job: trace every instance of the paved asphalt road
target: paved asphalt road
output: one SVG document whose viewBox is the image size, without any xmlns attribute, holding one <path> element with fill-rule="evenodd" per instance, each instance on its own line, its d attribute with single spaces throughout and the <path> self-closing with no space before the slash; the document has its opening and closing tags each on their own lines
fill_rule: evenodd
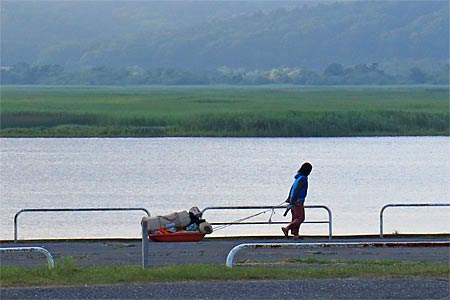
<svg viewBox="0 0 450 300">
<path fill-rule="evenodd" d="M 291 258 L 300 258 L 313 257 L 319 259 L 357 260 L 386 260 L 450 262 L 449 247 L 388 247 L 384 248 L 372 247 L 318 248 L 276 249 L 244 249 L 237 254 L 234 261 L 238 263 L 253 261 L 279 261 Z M 56 241 L 22 242 L 15 244 L 8 242 L 1 242 L 0 247 L 29 246 L 42 246 L 51 252 L 57 261 L 61 257 L 72 257 L 77 265 L 141 265 L 142 259 L 142 249 L 140 240 L 88 240 L 84 241 Z M 283 238 L 261 238 L 250 237 L 246 238 L 231 238 L 227 239 L 207 238 L 199 242 L 189 243 L 164 243 L 150 242 L 148 262 L 150 267 L 154 267 L 188 263 L 224 264 L 229 251 L 235 246 L 242 243 L 263 242 L 288 242 Z M 2 265 L 27 266 L 36 266 L 46 264 L 43 255 L 35 253 L 22 254 L 12 253 L 2 253 L 0 257 Z M 342 239 L 334 238 L 334 242 L 343 241 L 353 242 L 358 241 L 393 241 L 392 239 L 382 239 L 377 238 L 365 239 L 356 238 L 348 239 Z M 300 242 L 328 242 L 328 239 L 312 238 L 307 237 Z M 395 241 L 418 241 L 418 239 L 396 239 Z M 450 240 L 446 237 L 440 240 Z M 430 240 L 420 239 L 426 242 Z"/>
<path fill-rule="evenodd" d="M 133 299 L 157 299 L 161 300 L 168 299 L 174 300 L 179 299 L 197 300 L 204 299 L 255 299 L 259 300 L 268 299 L 278 299 L 283 300 L 298 299 L 449 299 L 449 280 L 443 280 L 416 278 L 401 279 L 396 277 L 387 279 L 343 279 L 321 280 L 263 281 L 217 282 L 205 282 L 162 284 L 129 285 L 79 287 L 45 288 L 9 288 L 1 290 L 1 299 Z"/>
</svg>

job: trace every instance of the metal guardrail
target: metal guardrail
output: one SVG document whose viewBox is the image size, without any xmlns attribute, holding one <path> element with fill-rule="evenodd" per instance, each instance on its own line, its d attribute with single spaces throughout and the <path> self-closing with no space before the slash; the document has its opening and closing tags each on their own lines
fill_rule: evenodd
<svg viewBox="0 0 450 300">
<path fill-rule="evenodd" d="M 37 252 L 42 254 L 46 257 L 48 266 L 49 269 L 53 269 L 55 265 L 53 257 L 51 253 L 46 249 L 42 247 L 3 247 L 5 248 L 0 248 L 0 252 Z"/>
<path fill-rule="evenodd" d="M 286 206 L 275 206 L 277 207 L 271 206 L 218 206 L 216 207 L 207 207 L 202 210 L 202 214 L 208 210 L 244 210 L 265 209 L 281 209 L 286 210 Z M 328 221 L 308 221 L 306 220 L 302 223 L 323 223 L 328 224 L 329 239 L 332 240 L 332 213 L 330 209 L 326 206 L 322 205 L 306 205 L 304 209 L 325 209 L 328 214 Z M 285 224 L 289 223 L 288 221 L 278 222 L 272 222 L 266 221 L 268 222 L 210 222 L 211 225 L 262 225 L 281 224 Z"/>
<path fill-rule="evenodd" d="M 450 206 L 450 203 L 421 203 L 419 204 L 390 204 L 384 205 L 380 211 L 380 238 L 383 238 L 383 230 L 384 232 L 383 223 L 383 214 L 385 209 L 391 207 L 435 207 Z"/>
<path fill-rule="evenodd" d="M 144 208 L 65 208 L 47 209 L 43 208 L 45 209 L 24 209 L 20 210 L 15 214 L 14 221 L 14 243 L 17 243 L 18 237 L 18 218 L 20 214 L 28 212 L 84 212 L 107 211 L 143 211 L 148 215 L 146 216 L 150 216 L 150 214 L 148 210 Z"/>
<path fill-rule="evenodd" d="M 335 247 L 409 247 L 432 246 L 442 246 L 446 247 L 450 246 L 450 241 L 428 241 L 424 242 L 337 242 L 315 243 L 246 243 L 240 244 L 231 249 L 227 256 L 226 261 L 226 265 L 228 268 L 232 268 L 234 258 L 239 251 L 245 248 L 262 249 L 262 248 L 271 249 L 299 248 L 312 248 Z"/>
</svg>

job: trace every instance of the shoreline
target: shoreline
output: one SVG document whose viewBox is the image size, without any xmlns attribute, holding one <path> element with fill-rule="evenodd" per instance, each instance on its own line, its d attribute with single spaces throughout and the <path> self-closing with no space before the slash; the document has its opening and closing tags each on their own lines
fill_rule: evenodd
<svg viewBox="0 0 450 300">
<path fill-rule="evenodd" d="M 406 234 L 383 234 L 384 238 L 380 238 L 380 234 L 356 234 L 336 235 L 330 240 L 327 235 L 303 235 L 304 238 L 310 240 L 330 241 L 364 239 L 378 239 L 379 241 L 396 239 L 397 240 L 422 239 L 429 240 L 427 239 L 442 240 L 450 240 L 450 233 L 444 233 L 422 233 L 414 234 L 416 233 Z M 56 242 L 105 242 L 109 241 L 132 242 L 141 241 L 141 238 L 118 238 L 100 237 L 98 238 L 64 238 L 36 239 L 18 240 L 16 244 L 27 243 Z M 245 240 L 252 239 L 265 240 L 282 239 L 288 241 L 281 235 L 252 235 L 244 236 L 209 236 L 207 234 L 203 240 Z M 0 245 L 3 243 L 14 243 L 14 239 L 8 239 L 4 240 L 0 240 Z"/>
</svg>

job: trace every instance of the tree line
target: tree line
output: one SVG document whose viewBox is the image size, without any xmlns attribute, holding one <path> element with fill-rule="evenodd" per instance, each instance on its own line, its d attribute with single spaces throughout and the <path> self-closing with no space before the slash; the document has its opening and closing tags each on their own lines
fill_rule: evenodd
<svg viewBox="0 0 450 300">
<path fill-rule="evenodd" d="M 362 64 L 351 66 L 344 66 L 338 63 L 333 63 L 329 65 L 321 72 L 299 67 L 281 67 L 268 70 L 248 70 L 239 68 L 221 67 L 212 71 L 194 72 L 172 68 L 145 69 L 137 66 L 121 68 L 105 67 L 95 67 L 76 70 L 66 70 L 60 65 L 32 65 L 25 63 L 19 63 L 7 68 L 1 68 L 0 73 L 0 84 L 5 85 L 9 84 L 14 85 L 206 85 L 221 84 L 244 85 L 284 84 L 307 85 L 380 85 L 403 84 L 449 84 L 449 64 L 442 65 L 438 68 L 427 71 L 415 66 L 408 69 L 401 73 L 391 74 L 383 70 L 378 63 Z"/>
</svg>

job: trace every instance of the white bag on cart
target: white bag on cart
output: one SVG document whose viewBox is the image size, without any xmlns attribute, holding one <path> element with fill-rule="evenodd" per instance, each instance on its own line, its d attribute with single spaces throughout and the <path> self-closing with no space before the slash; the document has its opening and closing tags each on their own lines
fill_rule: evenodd
<svg viewBox="0 0 450 300">
<path fill-rule="evenodd" d="M 174 227 L 177 229 L 181 229 L 190 224 L 191 220 L 189 212 L 185 211 L 181 211 L 161 216 L 149 217 L 144 217 L 141 221 L 148 221 L 148 231 L 153 231 L 160 228 L 164 229 Z"/>
</svg>

